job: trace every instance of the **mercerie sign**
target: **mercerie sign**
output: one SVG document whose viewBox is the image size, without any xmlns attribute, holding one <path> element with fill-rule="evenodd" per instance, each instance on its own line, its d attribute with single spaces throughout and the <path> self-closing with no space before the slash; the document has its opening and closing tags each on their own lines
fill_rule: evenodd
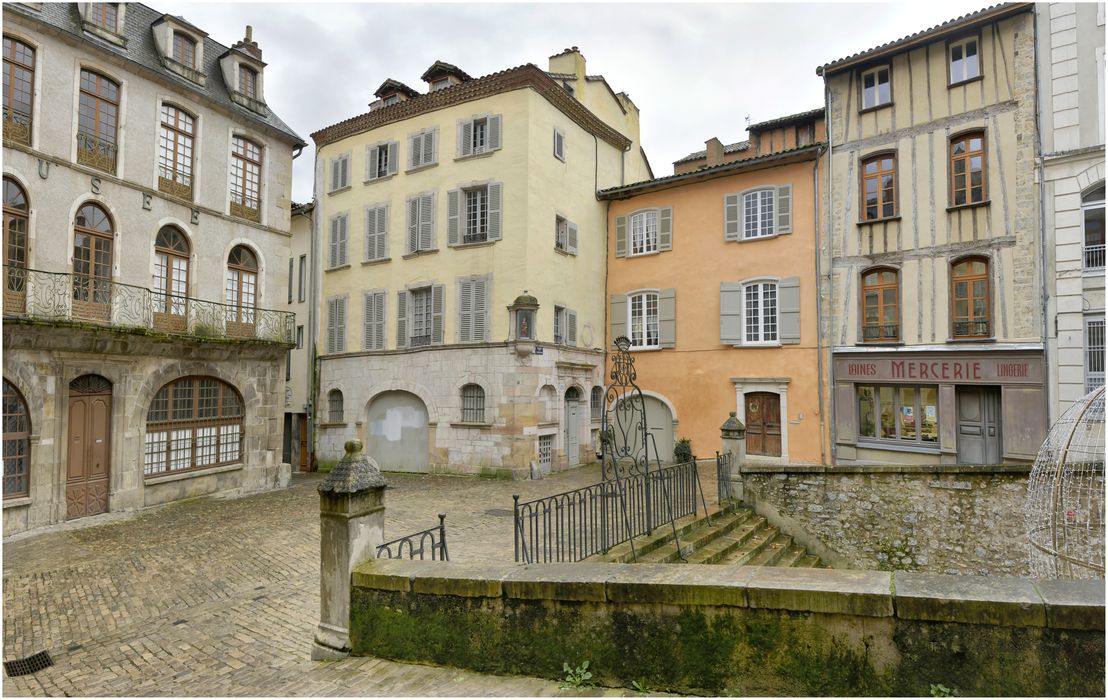
<svg viewBox="0 0 1108 700">
<path fill-rule="evenodd" d="M 865 382 L 893 381 L 898 382 L 965 383 L 998 384 L 1015 383 L 1043 383 L 1042 361 L 1040 357 L 1002 357 L 958 356 L 954 357 L 932 357 L 897 359 L 891 358 L 836 358 L 836 374 L 838 379 Z"/>
</svg>

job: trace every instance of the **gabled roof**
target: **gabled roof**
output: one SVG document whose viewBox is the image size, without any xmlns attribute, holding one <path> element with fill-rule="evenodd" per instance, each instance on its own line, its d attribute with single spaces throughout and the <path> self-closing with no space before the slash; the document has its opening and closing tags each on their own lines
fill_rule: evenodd
<svg viewBox="0 0 1108 700">
<path fill-rule="evenodd" d="M 374 94 L 377 97 L 382 98 L 388 95 L 399 93 L 404 94 L 410 98 L 420 95 L 420 93 L 401 82 L 390 78 L 385 80 L 377 89 Z"/>
<path fill-rule="evenodd" d="M 774 164 L 779 161 L 798 162 L 814 159 L 824 146 L 823 141 L 788 150 L 780 151 L 763 156 L 725 163 L 688 172 L 601 190 L 597 195 L 598 200 L 626 199 L 645 192 L 679 186 L 691 182 L 726 176 Z"/>
<path fill-rule="evenodd" d="M 455 65 L 444 62 L 440 60 L 436 60 L 421 76 L 421 81 L 430 82 L 442 76 L 454 76 L 463 81 L 469 81 L 473 78 Z"/>
<path fill-rule="evenodd" d="M 219 59 L 231 49 L 205 35 L 202 39 L 204 47 L 204 64 L 198 68 L 207 76 L 205 85 L 196 84 L 168 70 L 163 64 L 161 55 L 154 41 L 152 26 L 166 18 L 166 14 L 137 2 L 127 3 L 121 35 L 126 39 L 126 46 L 122 47 L 89 35 L 83 29 L 76 3 L 43 2 L 34 7 L 27 4 L 5 3 L 2 11 L 46 25 L 81 42 L 91 50 L 113 54 L 139 68 L 154 73 L 186 94 L 191 93 L 214 103 L 237 119 L 279 132 L 287 140 L 299 146 L 308 145 L 268 107 L 263 107 L 264 115 L 245 108 L 232 101 L 229 90 L 223 79 Z M 183 22 L 181 18 L 173 17 L 174 21 Z"/>
<path fill-rule="evenodd" d="M 818 118 L 822 118 L 824 113 L 824 108 L 820 107 L 811 110 L 768 120 L 748 126 L 748 131 L 762 131 L 797 123 L 808 122 Z"/>
<path fill-rule="evenodd" d="M 750 147 L 749 140 L 740 142 L 724 145 L 724 154 L 730 154 L 746 150 Z M 707 158 L 707 150 L 702 150 L 691 153 L 680 159 L 674 162 L 674 165 Z"/>
<path fill-rule="evenodd" d="M 628 150 L 631 140 L 603 121 L 566 92 L 562 86 L 533 64 L 526 64 L 461 83 L 447 90 L 439 90 L 419 95 L 396 104 L 371 111 L 325 127 L 310 135 L 318 147 L 393 123 L 452 106 L 516 90 L 529 88 L 534 90 L 585 130 L 621 150 Z"/>
<path fill-rule="evenodd" d="M 1035 3 L 1005 3 L 992 6 L 948 21 L 927 29 L 850 56 L 833 61 L 816 68 L 816 74 L 821 76 L 842 71 L 864 62 L 904 51 L 917 45 L 937 40 L 945 36 L 968 28 L 1024 12 L 1033 10 Z"/>
</svg>

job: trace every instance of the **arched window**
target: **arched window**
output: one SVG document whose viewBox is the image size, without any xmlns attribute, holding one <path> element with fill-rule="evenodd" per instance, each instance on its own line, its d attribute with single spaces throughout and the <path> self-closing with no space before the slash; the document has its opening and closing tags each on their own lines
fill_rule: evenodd
<svg viewBox="0 0 1108 700">
<path fill-rule="evenodd" d="M 461 418 L 462 422 L 481 423 L 485 422 L 485 393 L 483 388 L 476 384 L 467 384 L 462 387 L 462 411 Z"/>
<path fill-rule="evenodd" d="M 119 85 L 107 77 L 91 71 L 82 69 L 80 75 L 79 115 L 77 141 L 77 162 L 113 174 L 116 170 L 118 115 L 120 96 Z"/>
<path fill-rule="evenodd" d="M 4 248 L 3 261 L 5 268 L 4 311 L 22 314 L 25 310 L 28 217 L 29 209 L 26 195 L 21 186 L 11 178 L 4 177 L 3 182 L 3 211 L 4 225 L 3 244 Z"/>
<path fill-rule="evenodd" d="M 258 266 L 257 258 L 247 246 L 240 245 L 233 248 L 228 258 L 226 293 L 227 315 L 227 334 L 231 336 L 243 336 L 252 337 L 255 312 Z"/>
<path fill-rule="evenodd" d="M 164 226 L 158 232 L 155 243 L 154 304 L 155 326 L 167 330 L 184 330 L 188 289 L 189 263 L 190 248 L 187 240 L 182 232 L 174 226 Z"/>
<path fill-rule="evenodd" d="M 110 318 L 114 230 L 110 217 L 101 207 L 93 203 L 85 203 L 78 211 L 74 221 L 73 282 L 73 315 L 77 318 L 106 321 Z"/>
<path fill-rule="evenodd" d="M 35 61 L 35 52 L 33 48 L 20 40 L 7 36 L 3 36 L 3 61 L 4 65 L 3 86 L 3 125 L 4 139 L 13 141 L 31 146 L 31 133 L 33 106 L 33 92 Z"/>
<path fill-rule="evenodd" d="M 984 202 L 987 196 L 987 171 L 985 155 L 985 135 L 983 131 L 977 131 L 954 137 L 950 143 L 950 196 L 951 206 L 959 206 Z"/>
<path fill-rule="evenodd" d="M 869 271 L 862 274 L 863 338 L 865 342 L 882 342 L 899 340 L 899 317 L 898 274 L 896 270 L 884 268 Z"/>
<path fill-rule="evenodd" d="M 332 389 L 328 394 L 328 422 L 333 423 L 342 423 L 344 419 L 343 393 L 338 389 Z"/>
<path fill-rule="evenodd" d="M 1105 266 L 1105 186 L 1102 182 L 1099 186 L 1087 192 L 1082 195 L 1083 225 L 1083 258 L 1085 270 L 1103 270 Z"/>
<path fill-rule="evenodd" d="M 2 408 L 3 432 L 3 461 L 4 465 L 3 488 L 3 498 L 27 496 L 29 492 L 30 436 L 31 428 L 26 403 L 20 393 L 7 380 L 3 380 Z"/>
<path fill-rule="evenodd" d="M 172 105 L 163 104 L 161 108 L 161 118 L 159 148 L 159 190 L 184 199 L 192 199 L 193 193 L 192 173 L 193 169 L 193 141 L 195 129 L 195 120 L 191 115 Z"/>
<path fill-rule="evenodd" d="M 177 31 L 173 31 L 173 39 L 172 56 L 175 61 L 191 69 L 196 69 L 196 42 L 188 36 Z"/>
<path fill-rule="evenodd" d="M 954 264 L 951 269 L 951 289 L 953 332 L 953 338 L 989 337 L 990 333 L 989 264 L 987 259 L 975 257 L 962 259 Z"/>
<path fill-rule="evenodd" d="M 260 146 L 244 138 L 236 136 L 233 139 L 232 155 L 231 210 L 231 215 L 255 221 L 260 221 L 260 202 L 261 172 L 263 152 Z"/>
<path fill-rule="evenodd" d="M 863 200 L 862 221 L 879 220 L 895 216 L 897 203 L 896 181 L 896 153 L 885 153 L 863 160 L 861 165 Z"/>
<path fill-rule="evenodd" d="M 144 473 L 148 476 L 241 462 L 244 427 L 244 404 L 238 392 L 231 385 L 211 377 L 189 376 L 168 383 L 157 392 L 149 407 L 146 424 L 145 459 Z"/>
<path fill-rule="evenodd" d="M 591 391 L 591 419 L 595 421 L 601 421 L 604 407 L 603 402 L 604 389 L 600 386 L 594 386 Z"/>
</svg>

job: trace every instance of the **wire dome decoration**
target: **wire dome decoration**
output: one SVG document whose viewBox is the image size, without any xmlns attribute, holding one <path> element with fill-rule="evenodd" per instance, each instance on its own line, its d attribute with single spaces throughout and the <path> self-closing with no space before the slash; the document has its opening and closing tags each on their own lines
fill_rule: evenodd
<svg viewBox="0 0 1108 700">
<path fill-rule="evenodd" d="M 1024 514 L 1029 543 L 1031 575 L 1038 578 L 1103 579 L 1105 574 L 1105 389 L 1103 385 L 1072 404 L 1052 427 L 1035 460 L 1029 480 Z"/>
</svg>

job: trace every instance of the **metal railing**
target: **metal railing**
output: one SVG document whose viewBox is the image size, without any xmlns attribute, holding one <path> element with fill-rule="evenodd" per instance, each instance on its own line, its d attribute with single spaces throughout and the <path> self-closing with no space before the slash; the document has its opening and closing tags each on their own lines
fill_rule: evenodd
<svg viewBox="0 0 1108 700">
<path fill-rule="evenodd" d="M 117 145 L 112 142 L 99 138 L 94 135 L 82 132 L 78 132 L 76 136 L 77 142 L 77 162 L 112 174 L 116 172 Z"/>
<path fill-rule="evenodd" d="M 240 338 L 287 344 L 294 344 L 295 316 L 292 312 L 254 308 L 173 295 L 85 274 L 56 273 L 5 265 L 5 292 L 4 316 L 39 320 L 85 322 L 122 328 L 135 328 L 203 338 Z"/>
<path fill-rule="evenodd" d="M 445 522 L 445 514 L 438 514 L 439 525 L 432 528 L 389 541 L 379 546 L 376 551 L 377 558 L 401 559 L 407 558 L 424 560 L 429 553 L 431 560 L 449 561 L 446 537 Z"/>
<path fill-rule="evenodd" d="M 731 476 L 730 454 L 722 454 L 717 451 L 716 456 L 717 482 L 717 501 L 721 506 L 726 502 L 731 501 L 735 499 L 733 484 Z"/>
<path fill-rule="evenodd" d="M 1088 245 L 1084 246 L 1084 269 L 1089 270 L 1102 269 L 1105 267 L 1106 257 L 1104 244 L 1098 245 Z"/>
<path fill-rule="evenodd" d="M 882 340 L 895 340 L 899 339 L 899 323 L 894 323 L 890 324 L 863 324 L 863 336 L 865 341 Z"/>
<path fill-rule="evenodd" d="M 4 140 L 20 143 L 29 146 L 31 142 L 31 135 L 32 119 L 31 115 L 14 109 L 6 105 L 3 108 L 3 130 Z"/>
<path fill-rule="evenodd" d="M 575 490 L 521 503 L 518 495 L 514 495 L 514 553 L 516 562 L 575 562 L 607 551 L 614 546 L 641 535 L 650 534 L 655 528 L 683 517 L 697 514 L 698 476 L 694 461 L 631 475 L 615 480 L 608 480 Z"/>
<path fill-rule="evenodd" d="M 953 325 L 954 338 L 975 337 L 988 337 L 990 325 L 988 320 L 982 320 L 980 321 L 956 321 Z"/>
</svg>

